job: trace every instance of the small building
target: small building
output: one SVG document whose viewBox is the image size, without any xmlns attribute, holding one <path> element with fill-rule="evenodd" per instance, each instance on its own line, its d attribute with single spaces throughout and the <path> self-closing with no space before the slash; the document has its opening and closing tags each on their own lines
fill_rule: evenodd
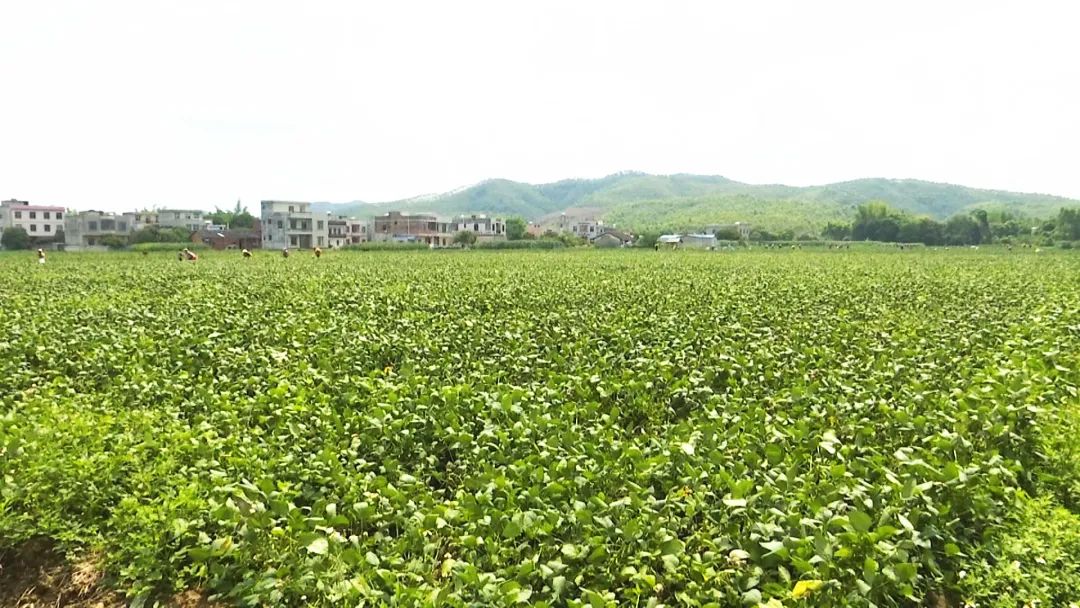
<svg viewBox="0 0 1080 608">
<path fill-rule="evenodd" d="M 658 237 L 656 241 L 657 244 L 663 247 L 676 248 L 682 241 L 682 235 L 676 234 L 666 234 Z"/>
<path fill-rule="evenodd" d="M 257 230 L 237 229 L 227 230 L 219 230 L 207 229 L 193 232 L 190 238 L 192 243 L 201 243 L 207 245 L 216 250 L 237 249 L 251 249 L 260 248 L 262 243 L 261 233 Z"/>
<path fill-rule="evenodd" d="M 712 249 L 716 247 L 717 242 L 716 235 L 709 233 L 711 234 L 687 234 L 682 237 L 682 245 L 687 248 L 708 249 Z"/>
<path fill-rule="evenodd" d="M 631 236 L 625 233 L 615 230 L 609 229 L 591 238 L 590 241 L 593 246 L 600 248 L 610 248 L 621 247 L 627 245 L 631 242 Z"/>
</svg>

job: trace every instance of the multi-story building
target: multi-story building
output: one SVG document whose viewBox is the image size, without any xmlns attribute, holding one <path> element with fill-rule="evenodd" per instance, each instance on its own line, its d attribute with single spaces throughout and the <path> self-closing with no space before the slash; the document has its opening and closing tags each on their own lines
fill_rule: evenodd
<svg viewBox="0 0 1080 608">
<path fill-rule="evenodd" d="M 397 211 L 392 211 L 375 218 L 372 224 L 369 240 L 423 243 L 432 246 L 443 247 L 452 245 L 456 234 L 462 231 L 470 231 L 477 235 L 477 241 L 503 240 L 506 238 L 505 220 L 479 215 L 462 215 L 450 220 L 441 220 L 436 215 L 427 213 L 407 214 Z"/>
<path fill-rule="evenodd" d="M 454 235 L 451 223 L 441 221 L 433 214 L 424 213 L 406 214 L 395 210 L 373 219 L 370 240 L 379 241 L 414 242 L 437 246 L 447 246 L 452 244 Z"/>
<path fill-rule="evenodd" d="M 90 210 L 66 215 L 64 226 L 66 247 L 71 248 L 93 247 L 101 246 L 108 237 L 113 237 L 126 239 L 132 232 L 143 227 L 139 222 L 138 214 L 132 212 L 117 214 L 117 213 Z"/>
<path fill-rule="evenodd" d="M 328 238 L 328 246 L 336 248 L 362 243 L 368 240 L 369 227 L 367 222 L 354 218 L 343 216 L 332 217 L 328 212 L 327 216 Z"/>
<path fill-rule="evenodd" d="M 281 249 L 286 247 L 304 249 L 328 246 L 329 231 L 327 217 L 312 213 L 310 202 L 280 201 L 265 200 L 261 202 L 262 239 L 264 247 Z"/>
<path fill-rule="evenodd" d="M 15 227 L 22 228 L 36 242 L 55 241 L 59 232 L 61 238 L 66 238 L 64 227 L 66 212 L 65 207 L 55 206 L 31 205 L 26 201 L 12 199 L 0 202 L 0 229 Z"/>
<path fill-rule="evenodd" d="M 193 232 L 202 230 L 206 221 L 204 218 L 204 212 L 199 210 L 161 209 L 156 212 L 156 223 L 163 227 L 172 228 L 183 228 Z"/>
<path fill-rule="evenodd" d="M 454 227 L 450 232 L 470 231 L 474 233 L 479 241 L 506 240 L 506 226 L 504 220 L 497 218 L 493 218 L 483 215 L 474 215 L 459 215 L 450 222 Z"/>
<path fill-rule="evenodd" d="M 595 237 L 604 232 L 606 228 L 603 221 L 597 220 L 593 218 L 563 213 L 541 226 L 541 232 L 551 231 L 560 234 L 568 233 L 581 238 L 590 239 Z"/>
</svg>

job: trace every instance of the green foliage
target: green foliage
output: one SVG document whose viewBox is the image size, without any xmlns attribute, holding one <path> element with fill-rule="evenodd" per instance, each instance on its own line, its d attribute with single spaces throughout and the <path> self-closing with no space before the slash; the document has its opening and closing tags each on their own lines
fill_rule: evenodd
<svg viewBox="0 0 1080 608">
<path fill-rule="evenodd" d="M 31 247 L 32 241 L 28 233 L 21 227 L 15 226 L 5 228 L 0 236 L 0 246 L 8 250 L 25 250 Z"/>
<path fill-rule="evenodd" d="M 150 225 L 133 232 L 129 235 L 128 240 L 130 244 L 154 243 L 186 243 L 190 241 L 191 232 L 184 228 L 176 227 L 170 228 L 157 225 Z"/>
<path fill-rule="evenodd" d="M 232 211 L 224 211 L 219 208 L 215 208 L 215 211 L 207 216 L 210 221 L 215 224 L 228 226 L 231 229 L 249 229 L 254 228 L 258 220 L 248 212 L 247 208 L 242 206 L 239 199 Z"/>
<path fill-rule="evenodd" d="M 508 240 L 519 240 L 525 238 L 526 235 L 527 223 L 524 219 L 517 217 L 513 217 L 506 220 L 506 235 Z"/>
<path fill-rule="evenodd" d="M 0 536 L 6 545 L 39 535 L 103 551 L 111 581 L 139 598 L 174 589 L 206 588 L 239 605 L 667 606 L 912 606 L 934 589 L 962 590 L 969 577 L 988 599 L 1003 551 L 990 542 L 1012 527 L 1026 494 L 1053 501 L 1077 480 L 1064 438 L 1080 385 L 1080 257 L 1073 252 L 926 250 L 913 255 L 876 252 L 882 246 L 854 245 L 849 252 L 740 250 L 736 253 L 569 250 L 548 252 L 389 253 L 282 257 L 208 253 L 197 265 L 137 254 L 66 254 L 29 273 L 25 255 L 0 256 Z M 1065 585 L 1072 572 L 1061 556 L 1076 555 L 1068 520 L 1058 512 L 1036 536 Z"/>
<path fill-rule="evenodd" d="M 1033 500 L 1022 500 L 1023 508 L 984 545 L 975 549 L 964 578 L 959 581 L 959 594 L 967 604 L 991 608 L 1014 608 L 1018 606 L 1070 606 L 1080 604 L 1080 516 L 1045 499 Z"/>
<path fill-rule="evenodd" d="M 141 252 L 170 252 L 175 253 L 184 248 L 195 251 L 201 251 L 212 249 L 204 243 L 176 242 L 144 242 L 135 244 L 130 247 L 131 250 Z"/>
<path fill-rule="evenodd" d="M 521 249 L 548 250 L 562 248 L 566 246 L 563 241 L 555 239 L 542 239 L 526 240 L 493 241 L 480 242 L 475 247 L 479 249 L 506 250 Z"/>
<path fill-rule="evenodd" d="M 124 249 L 128 244 L 128 239 L 119 235 L 110 235 L 101 236 L 98 242 L 101 245 L 113 250 Z"/>
<path fill-rule="evenodd" d="M 382 241 L 370 241 L 361 243 L 346 245 L 341 249 L 356 251 L 425 251 L 431 248 L 425 243 L 408 242 Z"/>
<path fill-rule="evenodd" d="M 454 243 L 465 246 L 469 246 L 477 242 L 477 236 L 474 232 L 467 230 L 463 230 L 456 233 L 453 240 Z"/>
<path fill-rule="evenodd" d="M 1080 207 L 1075 208 L 1063 208 L 1059 211 L 1056 222 L 1055 236 L 1060 239 L 1071 241 L 1080 240 Z"/>
</svg>

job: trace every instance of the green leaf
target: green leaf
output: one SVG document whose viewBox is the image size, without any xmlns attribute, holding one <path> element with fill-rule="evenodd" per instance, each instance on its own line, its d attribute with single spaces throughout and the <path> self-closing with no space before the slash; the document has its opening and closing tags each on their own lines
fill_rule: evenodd
<svg viewBox="0 0 1080 608">
<path fill-rule="evenodd" d="M 847 515 L 853 529 L 858 532 L 864 534 L 869 531 L 873 523 L 872 518 L 864 512 L 860 511 L 853 511 Z"/>
<path fill-rule="evenodd" d="M 310 553 L 318 555 L 325 555 L 328 550 L 328 542 L 326 538 L 320 537 L 313 540 L 306 546 L 306 550 Z"/>
</svg>

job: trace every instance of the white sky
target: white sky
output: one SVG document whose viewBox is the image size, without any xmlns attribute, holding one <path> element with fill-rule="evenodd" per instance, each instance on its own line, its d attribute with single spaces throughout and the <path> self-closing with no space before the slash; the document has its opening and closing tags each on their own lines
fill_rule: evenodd
<svg viewBox="0 0 1080 608">
<path fill-rule="evenodd" d="M 495 176 L 534 182 L 603 175 L 620 170 L 719 174 L 743 181 L 803 185 L 863 177 L 905 177 L 1080 197 L 1080 51 L 1076 45 L 1080 6 L 1072 2 L 959 0 L 737 2 L 613 1 L 434 1 L 120 0 L 0 0 L 0 196 L 73 207 L 118 210 L 147 206 L 228 207 L 240 198 L 254 211 L 263 198 L 329 201 L 386 200 L 443 191 Z"/>
</svg>

